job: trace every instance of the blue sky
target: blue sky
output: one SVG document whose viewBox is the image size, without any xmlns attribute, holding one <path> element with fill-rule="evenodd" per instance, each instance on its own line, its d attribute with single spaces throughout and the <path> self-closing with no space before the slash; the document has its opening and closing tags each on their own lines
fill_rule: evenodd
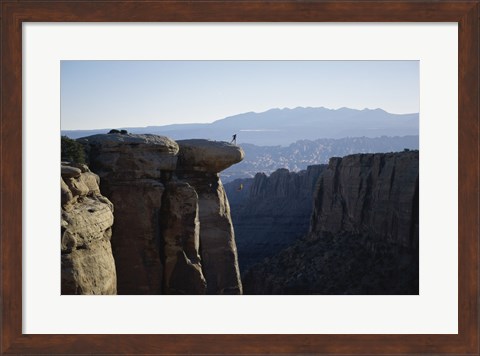
<svg viewBox="0 0 480 356">
<path fill-rule="evenodd" d="M 154 126 L 176 123 L 210 122 L 226 117 L 249 111 L 261 112 L 273 108 L 316 107 L 370 109 L 380 108 L 393 113 L 413 113 L 419 111 L 419 61 L 61 61 L 61 130 Z"/>
</svg>

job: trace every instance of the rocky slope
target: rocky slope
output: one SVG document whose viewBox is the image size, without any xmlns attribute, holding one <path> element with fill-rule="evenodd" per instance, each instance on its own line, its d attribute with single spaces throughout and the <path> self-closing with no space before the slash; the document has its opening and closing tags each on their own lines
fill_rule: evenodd
<svg viewBox="0 0 480 356">
<path fill-rule="evenodd" d="M 62 162 L 61 174 L 61 294 L 117 294 L 115 265 L 110 242 L 113 220 L 113 205 L 109 200 L 100 194 L 99 184 L 99 178 L 84 165 L 71 165 Z"/>
<path fill-rule="evenodd" d="M 263 173 L 257 173 L 254 178 L 240 179 L 226 184 L 225 188 L 230 202 L 237 243 L 240 266 L 243 274 L 252 264 L 262 261 L 266 257 L 273 256 L 282 249 L 292 244 L 308 232 L 313 203 L 313 193 L 317 179 L 326 167 L 326 165 L 309 166 L 306 170 L 297 173 L 282 169 L 277 170 L 268 176 Z"/>
<path fill-rule="evenodd" d="M 317 182 L 310 232 L 305 238 L 249 271 L 243 279 L 245 294 L 418 294 L 418 246 L 419 216 L 418 205 L 419 151 L 384 154 L 361 154 L 331 159 L 328 167 Z"/>
<path fill-rule="evenodd" d="M 242 160 L 243 152 L 240 148 L 226 143 L 204 140 L 191 140 L 178 143 L 163 136 L 114 133 L 90 136 L 79 140 L 87 149 L 91 169 L 101 177 L 101 190 L 115 205 L 115 222 L 112 235 L 112 246 L 117 268 L 119 294 L 242 294 L 235 242 L 228 204 L 218 173 L 225 168 Z M 214 227 L 221 225 L 220 230 Z"/>
</svg>

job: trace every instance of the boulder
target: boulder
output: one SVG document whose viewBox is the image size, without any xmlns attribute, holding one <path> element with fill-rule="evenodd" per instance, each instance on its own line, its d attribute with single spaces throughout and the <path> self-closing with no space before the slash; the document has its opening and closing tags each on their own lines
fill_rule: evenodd
<svg viewBox="0 0 480 356">
<path fill-rule="evenodd" d="M 61 202 L 62 208 L 66 209 L 65 208 L 73 199 L 73 195 L 69 188 L 63 179 L 61 177 Z"/>
<path fill-rule="evenodd" d="M 67 209 L 66 206 L 70 203 L 76 202 L 78 197 L 93 196 L 101 196 L 99 185 L 100 180 L 98 176 L 90 171 L 88 167 L 84 170 L 76 168 L 73 163 L 70 167 L 65 161 L 61 167 L 62 174 L 61 183 L 61 196 L 62 206 Z"/>
<path fill-rule="evenodd" d="M 70 166 L 62 165 L 61 168 L 61 176 L 65 178 L 76 178 L 80 176 L 82 172 L 79 168 L 72 167 Z"/>
</svg>

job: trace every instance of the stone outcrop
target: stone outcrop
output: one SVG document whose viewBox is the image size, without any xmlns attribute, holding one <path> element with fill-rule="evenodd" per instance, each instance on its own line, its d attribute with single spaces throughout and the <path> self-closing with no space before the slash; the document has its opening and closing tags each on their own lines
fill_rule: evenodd
<svg viewBox="0 0 480 356">
<path fill-rule="evenodd" d="M 234 226 L 240 266 L 242 273 L 255 263 L 261 262 L 264 258 L 273 256 L 281 250 L 292 244 L 307 233 L 309 229 L 313 203 L 313 195 L 316 183 L 320 175 L 328 165 L 311 165 L 305 170 L 298 172 L 290 172 L 286 169 L 279 169 L 268 176 L 263 173 L 257 173 L 254 178 L 240 179 L 224 185 L 230 202 L 232 219 Z"/>
<path fill-rule="evenodd" d="M 311 232 L 320 235 L 345 233 L 369 236 L 375 239 L 379 239 L 398 244 L 408 248 L 418 248 L 418 231 L 419 215 L 418 211 L 419 165 L 419 154 L 417 150 L 399 153 L 350 155 L 343 158 L 332 158 L 327 169 L 318 182 L 311 227 Z"/>
<path fill-rule="evenodd" d="M 233 145 L 205 140 L 191 140 L 179 143 L 162 136 L 113 133 L 105 135 L 95 135 L 78 140 L 87 148 L 91 169 L 101 177 L 101 190 L 115 205 L 115 223 L 113 227 L 112 246 L 117 265 L 118 294 L 216 294 L 241 293 L 235 244 L 228 204 L 217 172 L 243 159 L 243 150 Z"/>
<path fill-rule="evenodd" d="M 200 227 L 200 247 L 203 271 L 207 282 L 207 294 L 241 294 L 242 290 L 234 232 L 230 214 L 230 209 L 227 197 L 218 173 L 243 159 L 243 151 L 238 147 L 227 143 L 202 140 L 183 140 L 177 141 L 180 147 L 179 160 L 176 173 L 180 179 L 188 183 L 194 188 L 198 195 Z"/>
<path fill-rule="evenodd" d="M 190 139 L 188 140 L 181 140 L 177 141 L 180 147 L 178 170 L 180 172 L 206 172 L 216 174 L 238 162 L 242 161 L 244 157 L 244 151 L 239 147 L 225 142 L 200 139 Z"/>
<path fill-rule="evenodd" d="M 116 262 L 118 278 L 118 294 L 162 294 L 163 265 L 160 259 L 161 239 L 161 234 L 159 222 L 163 196 L 165 188 L 162 182 L 162 177 L 171 175 L 176 166 L 178 146 L 174 141 L 165 137 L 153 135 L 107 134 L 87 137 L 79 140 L 82 144 L 86 145 L 90 163 L 90 168 L 100 176 L 102 192 L 112 201 L 115 207 L 115 223 L 113 227 L 112 247 Z"/>
<path fill-rule="evenodd" d="M 116 294 L 116 270 L 110 242 L 113 220 L 113 205 L 109 200 L 100 194 L 99 183 L 99 177 L 91 172 L 86 165 L 62 163 L 61 173 L 61 294 Z"/>
<path fill-rule="evenodd" d="M 328 167 L 319 178 L 314 198 L 314 209 L 312 215 L 310 232 L 302 239 L 273 257 L 249 270 L 243 280 L 245 294 L 418 294 L 419 263 L 418 259 L 419 203 L 418 199 L 419 159 L 418 151 L 405 152 L 384 154 L 360 154 L 331 159 Z"/>
</svg>

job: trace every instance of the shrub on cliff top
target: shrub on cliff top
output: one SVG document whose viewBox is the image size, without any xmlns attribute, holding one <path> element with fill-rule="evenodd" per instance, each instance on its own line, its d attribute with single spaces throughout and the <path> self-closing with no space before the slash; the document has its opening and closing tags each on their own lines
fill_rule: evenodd
<svg viewBox="0 0 480 356">
<path fill-rule="evenodd" d="M 66 136 L 61 136 L 61 160 L 64 161 L 79 163 L 85 163 L 85 153 L 84 148 L 81 144 L 74 140 L 69 138 Z"/>
<path fill-rule="evenodd" d="M 123 135 L 128 134 L 127 130 L 124 129 L 120 130 L 115 129 L 111 129 L 108 133 L 109 134 L 121 134 Z"/>
</svg>

